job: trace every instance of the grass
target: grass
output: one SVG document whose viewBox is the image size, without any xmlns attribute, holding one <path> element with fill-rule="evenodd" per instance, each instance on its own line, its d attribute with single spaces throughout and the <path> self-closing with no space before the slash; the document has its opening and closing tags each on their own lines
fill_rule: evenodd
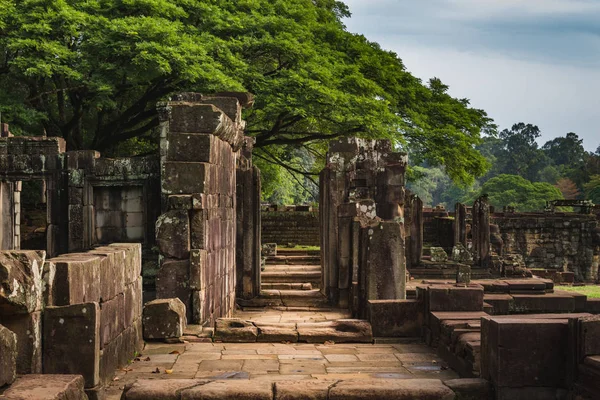
<svg viewBox="0 0 600 400">
<path fill-rule="evenodd" d="M 284 250 L 303 251 L 319 251 L 321 247 L 317 246 L 306 246 L 298 245 L 294 247 L 292 247 L 282 246 L 278 245 L 278 249 Z"/>
<path fill-rule="evenodd" d="M 555 289 L 579 293 L 587 296 L 590 298 L 600 298 L 600 285 L 587 285 L 585 286 L 580 286 L 576 287 L 572 286 L 555 286 Z"/>
</svg>

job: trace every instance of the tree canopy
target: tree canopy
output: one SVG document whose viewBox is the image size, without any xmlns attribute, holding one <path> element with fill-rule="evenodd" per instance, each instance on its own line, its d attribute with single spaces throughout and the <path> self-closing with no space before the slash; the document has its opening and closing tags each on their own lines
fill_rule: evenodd
<svg viewBox="0 0 600 400">
<path fill-rule="evenodd" d="M 236 90 L 253 92 L 256 96 L 255 107 L 247 112 L 247 134 L 255 137 L 257 152 L 265 163 L 289 165 L 282 156 L 292 148 L 305 147 L 318 161 L 323 155 L 326 141 L 344 136 L 391 139 L 410 150 L 416 161 L 440 167 L 456 182 L 469 183 L 485 172 L 489 162 L 473 148 L 479 144 L 481 132 L 493 130 L 494 126 L 484 111 L 470 107 L 468 100 L 451 98 L 446 85 L 434 77 L 426 85 L 408 72 L 398 56 L 361 36 L 347 32 L 342 21 L 350 12 L 342 2 L 330 0 L 58 0 L 0 0 L 0 111 L 16 133 L 38 134 L 43 128 L 48 135 L 65 137 L 71 149 L 92 148 L 107 152 L 142 152 L 155 146 L 157 141 L 152 129 L 157 123 L 155 103 L 178 91 L 197 91 L 205 93 Z M 312 175 L 318 167 L 303 168 L 294 174 Z"/>
<path fill-rule="evenodd" d="M 558 188 L 545 182 L 531 182 L 521 176 L 515 175 L 502 174 L 491 179 L 484 183 L 481 189 L 481 194 L 487 194 L 489 197 L 490 204 L 500 209 L 505 206 L 512 206 L 522 212 L 543 210 L 547 201 L 562 199 L 564 198 Z"/>
</svg>

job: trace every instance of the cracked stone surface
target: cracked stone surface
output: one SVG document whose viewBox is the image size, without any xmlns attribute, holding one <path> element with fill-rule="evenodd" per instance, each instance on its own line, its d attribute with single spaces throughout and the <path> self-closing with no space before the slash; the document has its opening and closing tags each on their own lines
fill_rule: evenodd
<svg viewBox="0 0 600 400">
<path fill-rule="evenodd" d="M 404 340 L 393 344 L 317 344 L 295 343 L 291 344 L 275 343 L 196 343 L 178 344 L 148 343 L 140 356 L 127 367 L 117 371 L 114 379 L 106 392 L 107 400 L 119 400 L 124 386 L 141 379 L 151 379 L 188 387 L 190 382 L 181 382 L 176 380 L 197 380 L 203 382 L 207 380 L 274 382 L 309 380 L 315 382 L 305 390 L 318 392 L 329 386 L 328 381 L 351 380 L 373 380 L 436 379 L 444 381 L 458 378 L 457 374 L 446 366 L 433 349 L 414 340 Z M 293 387 L 286 386 L 286 390 L 293 391 Z M 261 386 L 257 384 L 258 392 Z"/>
</svg>

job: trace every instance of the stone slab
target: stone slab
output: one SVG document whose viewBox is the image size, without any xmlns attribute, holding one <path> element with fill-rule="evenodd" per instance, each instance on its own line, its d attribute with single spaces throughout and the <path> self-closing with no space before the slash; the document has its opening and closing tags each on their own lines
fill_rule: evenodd
<svg viewBox="0 0 600 400">
<path fill-rule="evenodd" d="M 373 331 L 373 335 L 377 337 L 416 337 L 420 336 L 423 323 L 423 319 L 422 304 L 416 300 L 371 300 L 368 302 L 369 310 L 369 318 Z"/>
<path fill-rule="evenodd" d="M 454 400 L 455 396 L 454 392 L 439 380 L 435 379 L 375 379 L 369 380 L 341 381 L 329 390 L 329 400 L 352 400 L 375 399 L 398 400 Z"/>
<path fill-rule="evenodd" d="M 7 328 L 1 325 L 0 326 L 0 387 L 10 384 L 16 379 L 17 346 L 17 338 L 15 334 Z"/>
<path fill-rule="evenodd" d="M 44 327 L 43 370 L 45 374 L 65 373 L 83 375 L 85 382 L 85 387 L 91 388 L 97 386 L 100 382 L 100 308 L 98 303 L 86 303 L 60 307 L 48 307 L 44 314 Z"/>
<path fill-rule="evenodd" d="M 0 397 L 4 400 L 86 400 L 88 399 L 84 391 L 84 381 L 82 377 L 78 375 L 37 375 L 33 374 L 19 377 Z"/>
</svg>

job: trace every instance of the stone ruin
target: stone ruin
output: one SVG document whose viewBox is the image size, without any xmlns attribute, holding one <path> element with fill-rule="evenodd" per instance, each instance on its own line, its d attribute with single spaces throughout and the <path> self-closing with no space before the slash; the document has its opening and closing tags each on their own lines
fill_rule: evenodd
<svg viewBox="0 0 600 400">
<path fill-rule="evenodd" d="M 586 203 L 575 212 L 560 212 L 563 202 L 538 213 L 495 212 L 484 195 L 471 206 L 457 204 L 454 214 L 441 207 L 425 208 L 419 198 L 405 189 L 406 154 L 395 151 L 390 142 L 350 138 L 331 142 L 324 170 L 320 174 L 319 216 L 307 208 L 281 211 L 269 207 L 268 229 L 276 231 L 262 247 L 261 235 L 260 172 L 252 162 L 253 139 L 244 136 L 243 109 L 254 102 L 250 94 L 226 93 L 207 96 L 186 92 L 159 106 L 160 155 L 109 160 L 94 151 L 67 151 L 63 139 L 47 137 L 14 137 L 3 125 L 0 152 L 0 399 L 102 399 L 118 370 L 126 367 L 144 348 L 144 339 L 174 343 L 186 340 L 221 343 L 293 343 L 331 346 L 335 343 L 395 343 L 408 340 L 426 343 L 460 379 L 444 381 L 433 379 L 338 380 L 324 386 L 311 381 L 267 383 L 216 379 L 141 380 L 125 389 L 122 399 L 185 398 L 291 398 L 284 393 L 321 393 L 319 398 L 508 399 L 597 398 L 600 393 L 600 301 L 557 289 L 554 283 L 598 280 L 600 241 L 598 208 Z M 237 311 L 317 312 L 330 308 L 348 311 L 349 318 L 321 322 L 265 323 L 237 318 Z M 22 213 L 26 211 L 27 182 L 35 182 L 45 217 L 40 232 L 46 237 L 45 245 L 33 249 L 23 233 L 32 231 Z M 320 251 L 297 255 L 271 241 L 289 238 L 320 244 Z"/>
</svg>

